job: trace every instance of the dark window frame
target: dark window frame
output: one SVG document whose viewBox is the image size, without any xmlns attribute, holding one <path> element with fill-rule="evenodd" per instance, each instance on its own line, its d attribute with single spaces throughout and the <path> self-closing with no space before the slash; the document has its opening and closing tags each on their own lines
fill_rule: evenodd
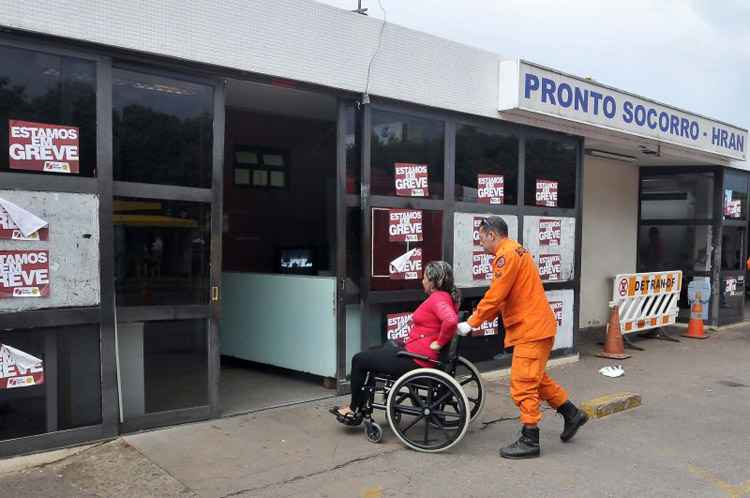
<svg viewBox="0 0 750 498">
<path fill-rule="evenodd" d="M 732 323 L 723 318 L 721 312 L 719 294 L 722 290 L 721 285 L 727 276 L 738 276 L 745 275 L 745 268 L 741 264 L 739 270 L 721 270 L 722 239 L 724 227 L 735 227 L 744 228 L 747 237 L 748 219 L 740 220 L 724 219 L 723 208 L 724 191 L 728 174 L 745 177 L 745 181 L 750 187 L 750 173 L 724 166 L 717 165 L 696 167 L 678 166 L 672 166 L 641 168 L 639 172 L 639 192 L 638 215 L 639 225 L 637 245 L 640 248 L 640 226 L 662 225 L 713 226 L 712 242 L 714 250 L 710 272 L 688 272 L 683 281 L 687 286 L 689 276 L 707 276 L 711 278 L 712 295 L 709 325 L 716 326 Z M 713 216 L 709 218 L 696 220 L 688 219 L 671 220 L 651 219 L 641 219 L 642 214 L 640 201 L 643 195 L 643 179 L 646 178 L 690 173 L 701 174 L 710 173 L 714 174 L 714 190 L 712 198 L 713 206 Z M 740 257 L 740 261 L 744 262 L 748 255 L 748 244 L 744 243 L 744 253 Z M 637 255 L 637 268 L 641 265 L 640 251 Z M 686 320 L 688 315 L 684 312 L 680 318 Z"/>
<path fill-rule="evenodd" d="M 362 285 L 358 292 L 346 295 L 349 302 L 362 301 L 361 345 L 364 350 L 368 345 L 368 320 L 370 305 L 410 300 L 424 296 L 420 289 L 392 291 L 372 291 L 369 287 L 369 271 L 372 255 L 367 252 L 371 235 L 370 210 L 375 207 L 434 209 L 442 211 L 444 216 L 443 239 L 443 259 L 453 261 L 453 213 L 458 212 L 479 212 L 497 214 L 512 214 L 518 217 L 519 239 L 523 236 L 524 216 L 541 216 L 574 217 L 576 226 L 575 247 L 575 269 L 573 279 L 565 282 L 545 284 L 545 290 L 571 289 L 573 293 L 573 346 L 555 353 L 561 355 L 572 354 L 576 347 L 576 332 L 578 328 L 580 295 L 582 179 L 583 143 L 581 137 L 478 117 L 472 118 L 457 112 L 427 110 L 421 106 L 376 98 L 371 105 L 363 106 L 361 156 L 361 177 L 362 187 L 360 196 L 345 195 L 346 207 L 359 208 L 362 219 L 362 238 L 360 248 L 363 257 L 361 281 Z M 445 122 L 444 195 L 442 199 L 403 198 L 370 194 L 371 155 L 371 117 L 373 109 L 402 113 Z M 455 150 L 456 128 L 461 123 L 485 129 L 518 130 L 519 137 L 518 180 L 517 205 L 485 205 L 472 202 L 460 202 L 455 200 Z M 548 139 L 560 139 L 575 146 L 576 157 L 574 208 L 555 208 L 526 206 L 524 202 L 525 145 L 527 137 L 542 137 Z M 486 286 L 461 289 L 465 297 L 479 297 L 487 290 Z M 505 357 L 500 364 L 509 363 Z"/>
<path fill-rule="evenodd" d="M 53 192 L 78 193 L 99 193 L 98 180 L 100 165 L 99 151 L 107 144 L 100 144 L 99 129 L 101 116 L 100 112 L 105 104 L 100 101 L 99 92 L 101 85 L 101 65 L 106 62 L 107 58 L 88 51 L 80 51 L 60 48 L 58 44 L 52 44 L 30 39 L 26 37 L 3 33 L 0 37 L 0 46 L 15 49 L 30 51 L 52 56 L 74 58 L 86 62 L 94 64 L 96 76 L 95 90 L 96 94 L 96 117 L 95 128 L 97 132 L 96 147 L 96 162 L 93 176 L 87 176 L 15 170 L 0 170 L 0 179 L 4 188 Z"/>
<path fill-rule="evenodd" d="M 205 86 L 212 90 L 212 102 L 211 126 L 212 140 L 211 146 L 212 152 L 208 154 L 211 164 L 206 173 L 209 180 L 206 186 L 193 186 L 126 180 L 118 180 L 114 178 L 114 139 L 112 143 L 113 153 L 113 182 L 116 187 L 123 184 L 136 186 L 144 192 L 153 187 L 155 192 L 162 191 L 165 187 L 175 189 L 175 192 L 202 191 L 210 193 L 215 186 L 213 174 L 216 169 L 217 156 L 216 151 L 217 139 L 216 134 L 218 122 L 224 123 L 223 108 L 221 110 L 223 116 L 217 116 L 217 95 L 223 96 L 225 91 L 224 86 L 214 77 L 192 75 L 180 69 L 166 68 L 162 66 L 157 66 L 150 62 L 134 61 L 123 58 L 113 58 L 110 71 L 119 70 L 150 76 L 181 81 L 189 84 Z M 112 96 L 113 78 L 110 73 L 109 85 L 110 89 L 109 101 L 112 105 Z M 222 140 L 219 145 L 223 145 L 223 136 Z M 223 156 L 221 158 L 223 165 Z"/>
<path fill-rule="evenodd" d="M 509 167 L 515 168 L 515 184 L 516 188 L 513 194 L 514 202 L 510 203 L 506 202 L 502 204 L 482 204 L 477 201 L 459 199 L 454 195 L 455 202 L 462 204 L 472 204 L 484 211 L 489 207 L 497 208 L 501 210 L 505 206 L 511 206 L 511 208 L 519 205 L 518 190 L 518 185 L 523 183 L 518 176 L 519 171 L 518 166 L 520 159 L 522 145 L 521 130 L 519 126 L 508 123 L 483 123 L 479 124 L 473 121 L 457 119 L 455 123 L 454 147 L 457 148 L 460 129 L 462 127 L 471 127 L 483 133 L 515 139 L 517 145 L 516 156 L 516 164 Z M 456 177 L 459 173 L 456 163 L 457 149 L 454 154 L 454 182 L 458 181 Z"/>
<path fill-rule="evenodd" d="M 109 78 L 110 60 L 106 54 L 86 49 L 72 48 L 61 48 L 59 41 L 8 32 L 0 34 L 0 45 L 59 56 L 72 57 L 94 63 L 96 68 L 96 177 L 90 177 L 25 173 L 0 171 L 0 182 L 8 189 L 89 194 L 98 194 L 100 199 L 99 218 L 101 245 L 100 281 L 101 301 L 98 306 L 79 308 L 55 308 L 2 314 L 3 322 L 7 328 L 41 328 L 56 327 L 58 334 L 60 326 L 85 325 L 98 325 L 100 334 L 101 420 L 99 424 L 73 429 L 51 432 L 9 440 L 0 441 L 0 456 L 3 457 L 55 447 L 72 445 L 99 439 L 110 438 L 118 434 L 117 415 L 117 399 L 114 360 L 114 335 L 110 317 L 113 312 L 110 267 L 107 256 L 111 248 L 111 242 L 108 238 L 111 203 L 111 150 L 111 142 L 108 138 L 111 125 L 111 110 L 107 99 Z"/>
</svg>

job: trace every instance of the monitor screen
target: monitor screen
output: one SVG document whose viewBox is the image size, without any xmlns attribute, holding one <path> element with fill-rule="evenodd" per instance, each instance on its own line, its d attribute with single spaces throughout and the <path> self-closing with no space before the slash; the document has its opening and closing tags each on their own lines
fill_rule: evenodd
<svg viewBox="0 0 750 498">
<path fill-rule="evenodd" d="M 289 248 L 280 250 L 279 265 L 279 273 L 304 274 L 314 274 L 316 270 L 314 251 L 310 248 Z"/>
</svg>

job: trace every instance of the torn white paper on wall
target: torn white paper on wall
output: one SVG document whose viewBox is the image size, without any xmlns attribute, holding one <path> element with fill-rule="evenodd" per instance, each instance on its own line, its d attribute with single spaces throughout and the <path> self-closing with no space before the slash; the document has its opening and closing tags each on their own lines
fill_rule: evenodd
<svg viewBox="0 0 750 498">
<path fill-rule="evenodd" d="M 7 214 L 12 222 L 18 229 L 24 237 L 30 237 L 31 235 L 48 226 L 48 222 L 40 218 L 28 211 L 7 200 L 0 198 L 0 206 Z"/>
<path fill-rule="evenodd" d="M 0 389 L 7 389 L 37 385 L 44 383 L 44 369 L 42 360 L 22 351 L 7 345 L 0 344 Z"/>
</svg>

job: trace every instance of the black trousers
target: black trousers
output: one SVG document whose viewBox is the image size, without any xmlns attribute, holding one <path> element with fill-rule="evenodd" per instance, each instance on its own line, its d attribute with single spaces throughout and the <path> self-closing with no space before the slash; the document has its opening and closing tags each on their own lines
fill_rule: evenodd
<svg viewBox="0 0 750 498">
<path fill-rule="evenodd" d="M 351 399 L 350 408 L 355 411 L 362 408 L 367 400 L 367 393 L 362 390 L 368 371 L 377 374 L 387 374 L 395 376 L 399 376 L 420 366 L 414 360 L 408 357 L 402 357 L 395 355 L 400 349 L 388 341 L 383 346 L 358 353 L 352 358 L 351 379 Z"/>
</svg>

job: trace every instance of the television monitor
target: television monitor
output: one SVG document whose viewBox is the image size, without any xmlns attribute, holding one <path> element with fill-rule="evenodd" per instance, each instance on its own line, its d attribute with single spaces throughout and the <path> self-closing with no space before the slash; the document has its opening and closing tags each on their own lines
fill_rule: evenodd
<svg viewBox="0 0 750 498">
<path fill-rule="evenodd" d="M 314 249 L 309 247 L 295 247 L 291 248 L 283 248 L 279 249 L 278 264 L 278 272 L 285 274 L 295 274 L 312 275 L 317 272 L 317 267 Z"/>
</svg>

